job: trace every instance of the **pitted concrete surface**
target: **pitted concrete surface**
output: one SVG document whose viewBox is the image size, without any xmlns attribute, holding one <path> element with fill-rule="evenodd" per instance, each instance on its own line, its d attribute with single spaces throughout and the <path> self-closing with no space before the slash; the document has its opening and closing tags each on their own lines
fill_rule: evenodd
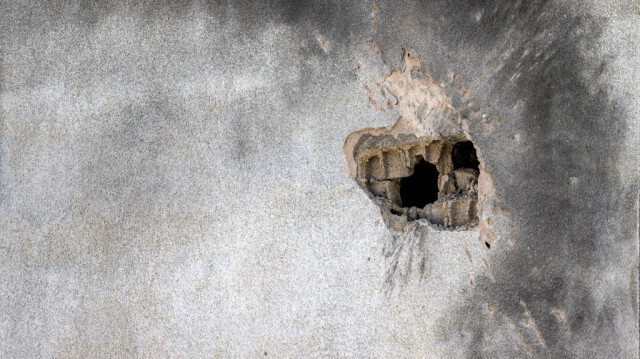
<svg viewBox="0 0 640 359">
<path fill-rule="evenodd" d="M 636 1 L 407 1 L 153 2 L 82 2 L 56 3 L 1 1 L 0 27 L 0 358 L 170 357 L 579 358 L 638 358 L 638 217 L 640 85 L 640 4 Z M 401 67 L 403 48 L 410 48 L 469 128 L 463 129 L 479 150 L 496 193 L 485 199 L 478 229 L 446 232 L 419 220 L 405 233 L 391 233 L 377 206 L 350 176 L 342 158 L 345 141 L 352 131 L 392 126 L 402 114 L 384 88 L 384 76 Z"/>
</svg>

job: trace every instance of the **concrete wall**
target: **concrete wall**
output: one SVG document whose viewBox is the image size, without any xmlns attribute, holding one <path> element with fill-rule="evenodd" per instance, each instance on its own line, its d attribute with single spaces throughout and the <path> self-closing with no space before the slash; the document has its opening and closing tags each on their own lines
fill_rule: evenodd
<svg viewBox="0 0 640 359">
<path fill-rule="evenodd" d="M 640 73 L 640 4 L 636 1 L 410 1 L 363 2 L 230 2 L 58 3 L 2 1 L 0 23 L 0 357 L 40 357 L 449 357 L 638 358 L 638 133 Z M 389 106 L 378 85 L 391 70 L 401 67 L 404 46 L 420 55 L 424 71 L 439 85 L 468 125 L 467 132 L 477 146 L 494 181 L 496 194 L 482 216 L 495 236 L 489 249 L 479 238 L 479 230 L 443 231 L 428 226 L 399 238 L 387 229 L 377 206 L 347 173 L 343 159 L 343 142 L 352 131 L 395 124 L 400 111 Z"/>
</svg>

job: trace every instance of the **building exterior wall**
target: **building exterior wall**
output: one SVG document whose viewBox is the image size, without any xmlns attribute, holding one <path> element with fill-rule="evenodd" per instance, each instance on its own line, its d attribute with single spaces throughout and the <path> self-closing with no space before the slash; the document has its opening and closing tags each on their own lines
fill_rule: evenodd
<svg viewBox="0 0 640 359">
<path fill-rule="evenodd" d="M 621 358 L 638 358 L 638 145 L 640 69 L 640 4 L 636 1 L 405 1 L 162 2 L 34 3 L 2 1 L 0 31 L 0 357 L 232 357 Z M 406 47 L 461 119 L 462 133 L 476 145 L 487 184 L 478 226 L 457 230 L 442 229 L 420 220 L 404 230 L 393 229 L 369 194 L 350 176 L 344 143 L 352 132 L 388 128 L 411 114 L 385 82 L 390 74 L 403 68 Z"/>
</svg>

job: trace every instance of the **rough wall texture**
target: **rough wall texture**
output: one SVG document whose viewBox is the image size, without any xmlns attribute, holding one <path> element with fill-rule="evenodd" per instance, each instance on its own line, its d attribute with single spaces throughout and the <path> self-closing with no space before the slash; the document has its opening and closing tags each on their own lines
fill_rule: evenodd
<svg viewBox="0 0 640 359">
<path fill-rule="evenodd" d="M 0 39 L 0 357 L 471 357 L 638 358 L 638 156 L 640 4 L 636 1 L 430 1 L 324 2 L 143 2 L 138 5 L 110 2 L 1 2 Z M 458 231 L 441 230 L 422 220 L 400 237 L 388 229 L 379 208 L 349 175 L 342 157 L 345 140 L 354 131 L 392 126 L 402 114 L 384 84 L 384 77 L 402 66 L 403 47 L 415 51 L 425 72 L 438 85 L 467 125 L 465 133 L 478 148 L 484 170 L 491 174 L 496 193 L 484 203 L 478 228 Z M 490 249 L 479 237 L 490 236 Z"/>
</svg>

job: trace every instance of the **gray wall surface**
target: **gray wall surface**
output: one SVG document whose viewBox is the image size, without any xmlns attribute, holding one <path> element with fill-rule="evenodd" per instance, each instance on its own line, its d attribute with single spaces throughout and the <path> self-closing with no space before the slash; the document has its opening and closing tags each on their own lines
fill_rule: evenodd
<svg viewBox="0 0 640 359">
<path fill-rule="evenodd" d="M 640 94 L 640 2 L 631 1 L 404 1 L 162 2 L 0 1 L 0 358 L 189 357 L 556 358 L 638 358 L 638 193 Z M 496 238 L 488 249 L 476 231 L 442 231 L 428 227 L 417 237 L 395 238 L 384 225 L 379 209 L 345 171 L 343 141 L 355 130 L 394 125 L 399 109 L 388 107 L 379 85 L 387 74 L 401 66 L 405 46 L 421 56 L 424 71 L 439 84 L 468 124 L 468 134 L 481 151 L 498 193 L 485 218 Z M 426 267 L 414 271 L 416 257 L 425 260 Z M 391 247 L 403 251 L 401 259 L 388 254 Z"/>
</svg>

